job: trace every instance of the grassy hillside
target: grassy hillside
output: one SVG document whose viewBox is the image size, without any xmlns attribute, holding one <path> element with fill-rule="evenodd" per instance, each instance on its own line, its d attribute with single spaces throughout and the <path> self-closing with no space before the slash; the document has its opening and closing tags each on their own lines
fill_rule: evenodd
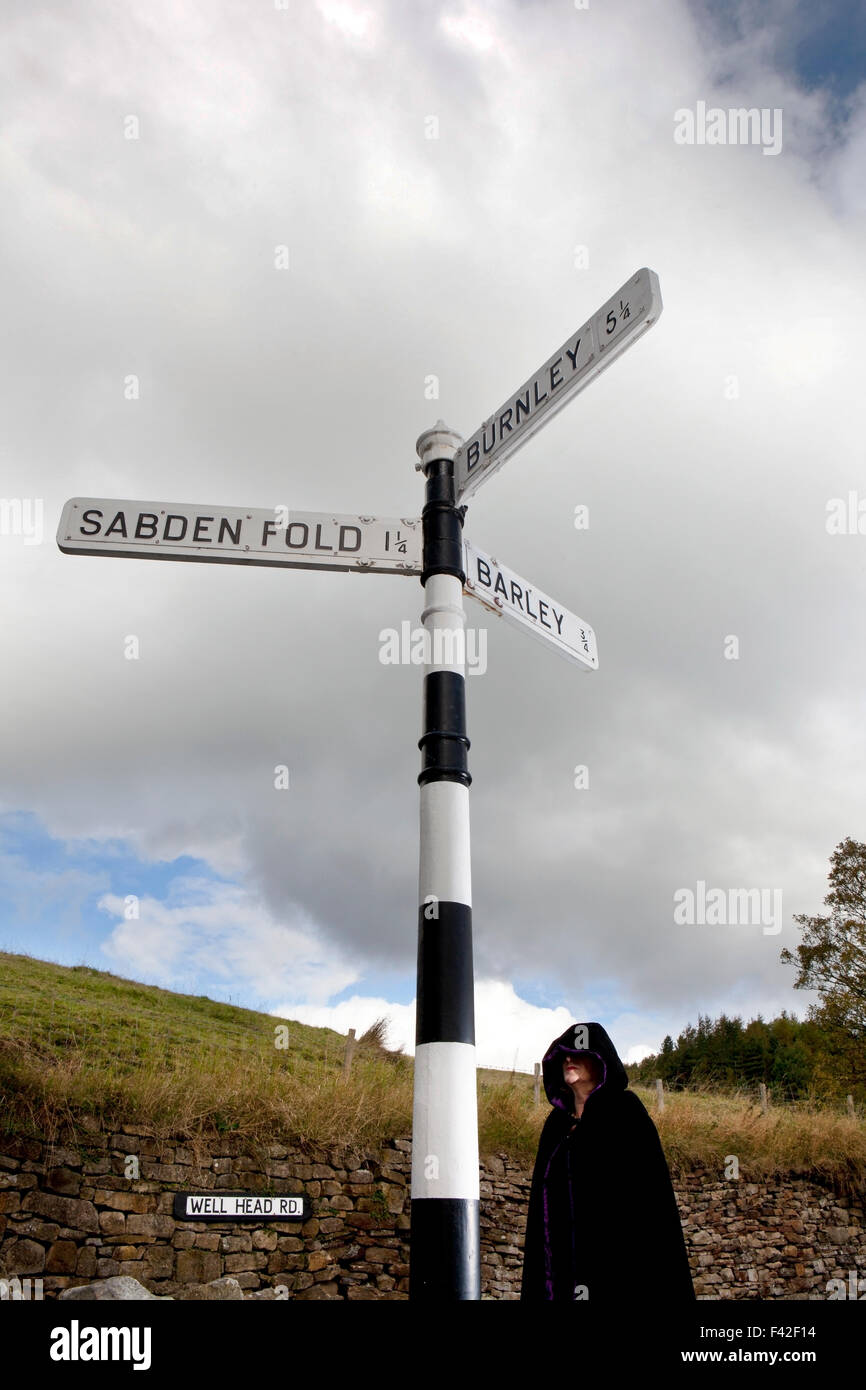
<svg viewBox="0 0 866 1390">
<path fill-rule="evenodd" d="M 288 1020 L 289 1048 L 275 1047 L 276 1018 L 203 998 L 172 993 L 83 967 L 65 967 L 19 955 L 0 953 L 0 1128 L 49 1135 L 97 1119 L 106 1126 L 143 1121 L 162 1134 L 203 1135 L 230 1131 L 260 1142 L 271 1139 L 364 1145 L 411 1134 L 413 1061 L 372 1044 L 356 1052 L 348 1082 L 343 1076 L 345 1036 Z M 836 1175 L 866 1172 L 866 1125 L 848 1118 L 840 1107 L 807 1102 L 772 1109 L 763 1117 L 751 1097 L 691 1091 L 667 1096 L 665 1110 L 659 1116 L 653 1091 L 635 1087 L 657 1124 L 672 1172 L 706 1163 L 721 1172 L 726 1155 L 738 1155 L 742 1176 L 817 1170 Z M 531 1162 L 549 1103 L 534 1106 L 532 1077 L 480 1070 L 478 1078 L 481 1153 L 504 1152 Z"/>
</svg>

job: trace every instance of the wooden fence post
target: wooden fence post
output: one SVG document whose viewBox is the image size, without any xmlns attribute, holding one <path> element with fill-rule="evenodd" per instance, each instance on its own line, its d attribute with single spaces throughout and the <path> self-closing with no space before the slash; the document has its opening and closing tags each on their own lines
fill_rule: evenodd
<svg viewBox="0 0 866 1390">
<path fill-rule="evenodd" d="M 663 1083 L 661 1079 L 657 1079 L 655 1084 L 656 1086 L 657 1106 L 659 1113 L 664 1112 L 664 1096 Z"/>
<path fill-rule="evenodd" d="M 354 1028 L 350 1028 L 348 1031 L 344 1057 L 343 1072 L 344 1079 L 348 1077 L 350 1072 L 355 1046 L 356 1033 Z"/>
<path fill-rule="evenodd" d="M 762 1114 L 766 1114 L 768 1109 L 767 1092 L 767 1088 L 765 1083 L 761 1082 L 759 1087 L 760 1091 L 760 1101 Z"/>
<path fill-rule="evenodd" d="M 534 1065 L 534 1102 L 537 1106 L 540 1102 L 540 1088 L 541 1066 L 537 1061 Z"/>
<path fill-rule="evenodd" d="M 852 1120 L 856 1118 L 856 1114 L 852 1095 L 848 1094 L 846 1098 L 846 1105 L 848 1117 Z"/>
</svg>

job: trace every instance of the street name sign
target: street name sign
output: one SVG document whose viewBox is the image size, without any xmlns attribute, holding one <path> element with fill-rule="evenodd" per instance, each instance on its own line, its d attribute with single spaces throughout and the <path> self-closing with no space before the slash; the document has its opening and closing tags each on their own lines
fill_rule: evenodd
<svg viewBox="0 0 866 1390">
<path fill-rule="evenodd" d="M 454 461 L 457 503 L 465 502 L 485 479 L 491 476 L 509 456 L 656 322 L 663 308 L 658 278 L 652 270 L 643 267 L 552 355 L 550 359 L 458 449 Z"/>
<path fill-rule="evenodd" d="M 235 1220 L 242 1219 L 261 1220 L 266 1218 L 272 1220 L 306 1220 L 303 1196 L 294 1196 L 251 1194 L 232 1194 L 219 1192 L 198 1194 L 188 1193 L 174 1193 L 174 1218 L 181 1220 Z"/>
<path fill-rule="evenodd" d="M 464 538 L 465 592 L 491 611 L 553 646 L 562 656 L 587 670 L 598 670 L 598 657 L 595 633 L 589 624 Z"/>
<path fill-rule="evenodd" d="M 420 520 L 299 512 L 283 507 L 260 509 L 78 497 L 70 499 L 63 508 L 57 534 L 57 544 L 64 553 L 211 562 L 372 573 L 421 574 L 422 529 Z"/>
</svg>

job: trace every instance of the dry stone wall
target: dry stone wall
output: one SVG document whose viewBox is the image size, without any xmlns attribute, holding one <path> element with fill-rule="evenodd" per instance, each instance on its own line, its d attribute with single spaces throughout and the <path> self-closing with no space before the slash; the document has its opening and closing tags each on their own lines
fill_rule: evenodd
<svg viewBox="0 0 866 1390">
<path fill-rule="evenodd" d="M 0 1280 L 26 1280 L 46 1298 L 95 1279 L 131 1275 L 157 1295 L 180 1294 L 228 1275 L 237 1280 L 248 1298 L 404 1300 L 408 1297 L 410 1142 L 399 1138 L 373 1153 L 316 1149 L 303 1151 L 274 1142 L 253 1153 L 248 1142 L 232 1136 L 196 1144 L 155 1138 L 144 1126 L 125 1125 L 111 1135 L 94 1131 L 55 1143 L 18 1136 L 0 1136 Z M 691 1174 L 674 1182 L 698 1297 L 716 1299 L 827 1299 L 829 1280 L 840 1280 L 851 1297 L 861 1278 L 866 1296 L 866 1223 L 861 1192 L 843 1194 L 806 1178 L 735 1183 L 705 1172 Z M 486 1158 L 481 1173 L 482 1289 L 484 1298 L 514 1300 L 519 1296 L 523 1238 L 531 1174 L 501 1154 Z M 309 1216 L 303 1221 L 181 1221 L 172 1214 L 177 1191 L 304 1195 Z"/>
</svg>

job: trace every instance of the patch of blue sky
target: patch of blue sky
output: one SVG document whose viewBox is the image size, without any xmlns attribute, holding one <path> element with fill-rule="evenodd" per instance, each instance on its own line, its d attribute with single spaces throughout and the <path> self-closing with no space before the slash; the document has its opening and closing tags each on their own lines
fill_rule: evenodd
<svg viewBox="0 0 866 1390">
<path fill-rule="evenodd" d="M 75 841 L 51 836 L 36 815 L 16 811 L 0 816 L 0 949 L 27 954 L 65 964 L 87 964 L 97 969 L 113 969 L 101 948 L 116 924 L 116 918 L 98 905 L 106 893 L 125 899 L 132 895 L 170 901 L 182 893 L 184 902 L 205 901 L 208 882 L 222 882 L 204 862 L 185 856 L 172 861 L 141 861 L 122 839 Z"/>
<path fill-rule="evenodd" d="M 794 81 L 805 91 L 825 90 L 832 102 L 844 103 L 866 79 L 866 7 L 851 0 L 753 0 L 689 0 L 690 7 L 698 22 L 716 42 L 732 49 L 760 33 L 768 61 L 778 72 Z M 735 80 L 736 73 L 729 70 L 726 74 L 729 80 Z"/>
<path fill-rule="evenodd" d="M 394 1004 L 410 1005 L 416 997 L 416 976 L 413 970 L 404 972 L 394 971 L 373 971 L 329 998 L 328 1005 L 336 1005 L 355 996 L 366 998 L 380 998 Z"/>
</svg>

